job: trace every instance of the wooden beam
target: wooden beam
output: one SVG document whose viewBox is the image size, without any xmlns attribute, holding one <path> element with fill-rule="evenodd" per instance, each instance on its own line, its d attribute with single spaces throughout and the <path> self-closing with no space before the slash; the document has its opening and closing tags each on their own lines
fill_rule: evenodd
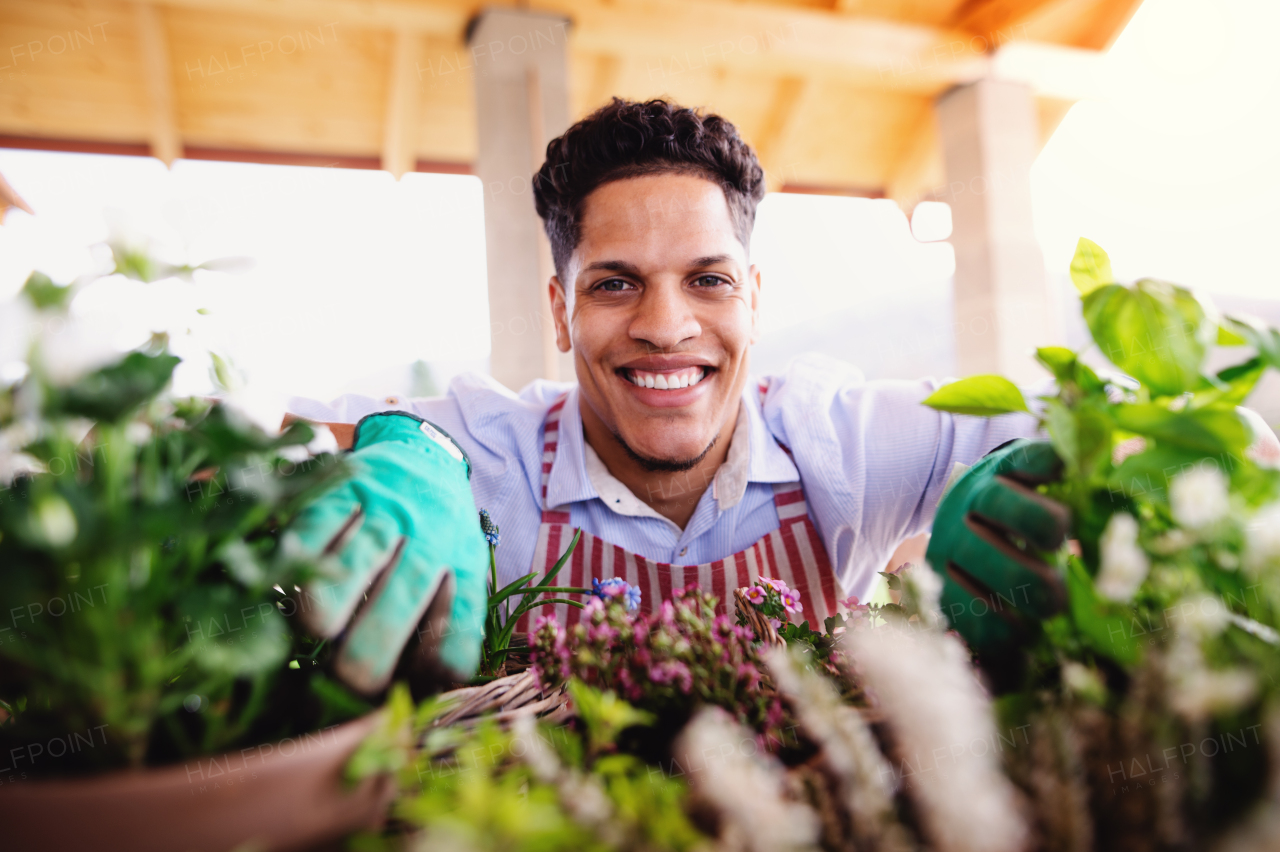
<svg viewBox="0 0 1280 852">
<path fill-rule="evenodd" d="M 390 58 L 387 104 L 384 121 L 382 156 L 382 168 L 390 172 L 398 180 L 404 173 L 414 171 L 417 151 L 415 133 L 418 126 L 418 109 L 419 94 L 417 75 L 418 51 L 418 36 L 409 30 L 397 30 Z"/>
<path fill-rule="evenodd" d="M 469 12 L 466 8 L 442 4 L 405 2 L 398 0 L 261 0 L 144 0 L 157 5 L 212 12 L 219 15 L 242 14 L 255 17 L 342 24 L 348 26 L 445 36 L 461 44 Z"/>
<path fill-rule="evenodd" d="M 149 118 L 149 140 L 152 154 L 170 167 L 175 159 L 182 158 L 182 147 L 177 124 L 173 80 L 167 40 L 159 10 L 148 3 L 138 2 L 133 5 L 147 95 Z"/>
<path fill-rule="evenodd" d="M 616 56 L 607 54 L 596 57 L 594 75 L 583 105 L 585 111 L 589 113 L 603 106 L 616 92 L 617 85 L 621 75 L 622 61 Z"/>
<path fill-rule="evenodd" d="M 933 104 L 927 103 L 922 106 L 913 128 L 904 138 L 902 154 L 892 171 L 887 182 L 886 195 L 896 201 L 908 217 L 918 201 L 932 199 L 936 190 L 945 189 L 945 171 L 943 165 Z"/>
<path fill-rule="evenodd" d="M 1141 4 L 1142 0 L 1101 0 L 1096 5 L 1096 10 L 1083 36 L 1076 41 L 1077 46 L 1101 51 L 1109 48 L 1126 26 Z"/>
<path fill-rule="evenodd" d="M 994 41 L 1004 33 L 1010 40 L 1015 36 L 1017 27 L 1046 6 L 1059 0 L 968 0 L 958 11 L 954 19 L 954 25 L 958 28 Z"/>
<path fill-rule="evenodd" d="M 754 147 L 766 174 L 766 183 L 769 190 L 777 192 L 786 181 L 783 154 L 789 134 L 795 126 L 803 104 L 816 84 L 811 79 L 799 77 L 784 77 L 778 81 L 767 115 L 764 127 Z"/>
<path fill-rule="evenodd" d="M 965 29 L 907 24 L 803 7 L 704 0 L 695 3 L 665 0 L 527 0 L 530 10 L 553 11 L 571 19 L 571 47 L 590 53 L 622 57 L 646 63 L 652 79 L 679 75 L 698 68 L 715 67 L 781 76 L 807 76 L 815 73 L 867 87 L 933 94 L 987 75 L 989 42 Z M 149 3 L 187 9 L 329 23 L 374 29 L 406 30 L 462 44 L 469 8 L 392 0 L 144 0 Z"/>
</svg>

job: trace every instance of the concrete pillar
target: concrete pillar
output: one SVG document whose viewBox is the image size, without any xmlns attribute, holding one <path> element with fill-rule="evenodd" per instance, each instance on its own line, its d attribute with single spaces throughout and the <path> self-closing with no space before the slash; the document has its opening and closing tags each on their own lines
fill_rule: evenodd
<svg viewBox="0 0 1280 852">
<path fill-rule="evenodd" d="M 1033 229 L 1029 175 L 1038 147 L 1038 126 L 1033 91 L 1025 84 L 986 79 L 954 88 L 937 99 L 936 112 L 949 190 L 945 199 L 951 204 L 954 222 L 952 240 L 956 256 L 954 295 L 958 374 L 999 373 L 1021 383 L 1045 376 L 1032 360 L 1034 347 L 1058 344 L 1062 336 L 1048 286 L 1043 257 Z"/>
<path fill-rule="evenodd" d="M 474 67 L 478 137 L 477 173 L 484 185 L 486 251 L 492 339 L 491 374 L 516 391 L 535 378 L 572 379 L 572 361 L 556 352 L 546 284 L 554 273 L 549 246 L 534 207 L 531 179 L 543 162 L 547 143 L 565 131 L 570 123 L 567 65 L 568 20 L 561 16 L 504 8 L 491 8 L 482 12 L 468 28 L 468 42 Z"/>
</svg>

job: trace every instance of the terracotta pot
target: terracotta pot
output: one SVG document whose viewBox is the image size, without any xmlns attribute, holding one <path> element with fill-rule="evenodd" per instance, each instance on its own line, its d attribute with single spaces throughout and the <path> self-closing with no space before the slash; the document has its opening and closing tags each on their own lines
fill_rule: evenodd
<svg viewBox="0 0 1280 852">
<path fill-rule="evenodd" d="M 157 769 L 115 772 L 93 778 L 21 782 L 0 787 L 0 844 L 7 852 L 93 849 L 97 852 L 225 852 L 243 844 L 257 850 L 297 850 L 310 848 L 361 829 L 378 827 L 395 789 L 391 777 L 371 778 L 348 790 L 340 777 L 346 761 L 377 722 L 377 713 L 304 736 Z"/>
</svg>

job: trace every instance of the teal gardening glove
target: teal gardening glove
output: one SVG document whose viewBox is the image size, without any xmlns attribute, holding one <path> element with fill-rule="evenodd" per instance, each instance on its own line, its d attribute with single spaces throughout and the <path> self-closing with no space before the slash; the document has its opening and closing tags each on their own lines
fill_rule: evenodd
<svg viewBox="0 0 1280 852">
<path fill-rule="evenodd" d="M 355 690 L 371 695 L 385 688 L 401 663 L 416 693 L 425 692 L 424 683 L 468 679 L 478 667 L 483 630 L 488 552 L 469 485 L 470 462 L 451 437 L 421 419 L 399 411 L 368 415 L 357 424 L 350 458 L 352 477 L 305 508 L 286 533 L 288 545 L 311 557 L 324 557 L 321 574 L 304 588 L 298 613 L 305 627 L 315 634 L 340 641 L 333 672 Z M 411 644 L 416 630 L 421 641 Z"/>
<path fill-rule="evenodd" d="M 945 580 L 939 605 L 953 628 L 965 639 L 999 689 L 1013 684 L 1021 672 L 1020 646 L 1035 630 L 1039 621 L 1060 612 L 1066 604 L 1065 585 L 1057 572 L 1041 555 L 1055 550 L 1064 542 L 1071 518 L 1068 508 L 1034 491 L 1036 485 L 1060 478 L 1063 465 L 1048 442 L 1019 439 L 998 447 L 962 475 L 944 495 L 936 515 L 925 560 Z"/>
</svg>

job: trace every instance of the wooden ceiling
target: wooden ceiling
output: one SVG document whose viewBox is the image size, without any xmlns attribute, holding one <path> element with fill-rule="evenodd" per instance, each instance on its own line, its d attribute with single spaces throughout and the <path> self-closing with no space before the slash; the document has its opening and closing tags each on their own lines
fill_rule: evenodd
<svg viewBox="0 0 1280 852">
<path fill-rule="evenodd" d="M 73 0 L 0 0 L 0 144 L 180 156 L 466 172 L 477 149 L 467 24 L 483 5 L 459 0 L 148 0 L 120 3 Z M 758 150 L 774 188 L 892 196 L 908 204 L 943 181 L 931 108 L 933 99 L 951 85 L 999 70 L 1001 56 L 1020 51 L 1039 99 L 1043 135 L 1046 139 L 1089 78 L 1098 55 L 1117 35 L 1141 0 L 718 0 L 530 0 L 526 8 L 567 16 L 572 112 L 582 117 L 614 95 L 637 99 L 664 95 L 726 115 Z"/>
</svg>

